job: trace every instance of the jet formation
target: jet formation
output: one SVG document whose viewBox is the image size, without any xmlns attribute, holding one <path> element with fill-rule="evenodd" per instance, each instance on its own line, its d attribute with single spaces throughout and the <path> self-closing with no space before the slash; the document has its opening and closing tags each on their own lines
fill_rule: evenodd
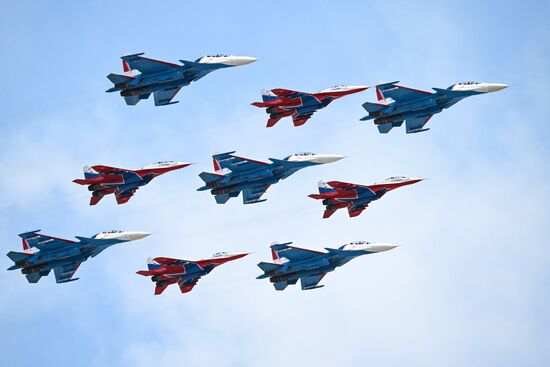
<svg viewBox="0 0 550 367">
<path fill-rule="evenodd" d="M 283 159 L 270 158 L 271 163 L 268 163 L 241 157 L 235 155 L 233 151 L 214 155 L 213 160 L 215 172 L 203 172 L 198 176 L 206 183 L 198 191 L 210 190 L 218 204 L 223 204 L 233 197 L 237 197 L 243 191 L 243 204 L 251 204 L 261 202 L 267 199 L 260 199 L 270 186 L 289 176 L 303 168 L 337 161 L 345 157 L 338 155 L 307 153 L 301 153 L 293 154 Z"/>
<path fill-rule="evenodd" d="M 267 122 L 267 127 L 272 127 L 283 117 L 291 116 L 293 121 L 294 126 L 302 126 L 310 119 L 314 112 L 327 106 L 333 101 L 346 95 L 357 93 L 369 88 L 366 86 L 349 86 L 339 85 L 321 91 L 317 93 L 308 93 L 285 89 L 262 90 L 262 96 L 263 102 L 255 102 L 251 104 L 257 107 L 266 108 L 266 111 L 270 116 Z"/>
<path fill-rule="evenodd" d="M 359 241 L 361 242 L 353 242 L 342 246 L 337 249 L 325 248 L 326 252 L 307 249 L 291 246 L 292 242 L 280 244 L 275 244 L 271 245 L 272 258 L 275 262 L 261 262 L 257 265 L 264 273 L 257 277 L 257 279 L 263 279 L 268 278 L 276 290 L 281 291 L 285 289 L 288 285 L 295 285 L 300 279 L 302 291 L 324 287 L 318 284 L 326 274 L 347 263 L 353 259 L 359 256 L 391 250 L 398 246 L 391 244 L 374 243 Z"/>
<path fill-rule="evenodd" d="M 143 53 L 121 56 L 124 74 L 111 73 L 106 77 L 115 85 L 105 92 L 120 92 L 127 105 L 136 105 L 141 99 L 148 99 L 153 92 L 155 106 L 162 106 L 177 103 L 178 101 L 171 102 L 181 88 L 204 77 L 211 72 L 219 69 L 244 65 L 254 62 L 256 58 L 245 56 L 219 55 L 207 55 L 199 58 L 194 61 L 180 60 L 180 64 L 142 57 Z"/>
<path fill-rule="evenodd" d="M 154 295 L 160 295 L 169 285 L 178 283 L 181 293 L 186 293 L 191 291 L 201 277 L 210 273 L 214 268 L 227 262 L 242 258 L 250 253 L 235 253 L 219 252 L 209 257 L 195 261 L 162 257 L 158 257 L 153 259 L 149 258 L 147 261 L 148 270 L 139 271 L 136 273 L 145 276 L 151 276 L 151 280 L 155 283 Z"/>
<path fill-rule="evenodd" d="M 69 240 L 41 234 L 37 230 L 20 234 L 22 240 L 23 252 L 10 251 L 6 255 L 16 264 L 7 269 L 12 270 L 20 269 L 21 273 L 25 275 L 29 283 L 37 283 L 41 277 L 47 276 L 53 268 L 57 283 L 65 283 L 79 279 L 72 277 L 82 262 L 96 256 L 109 247 L 117 244 L 142 239 L 150 234 L 146 232 L 126 232 L 117 230 L 101 232 L 89 238 L 76 236 L 78 241 Z"/>
<path fill-rule="evenodd" d="M 398 81 L 376 85 L 378 103 L 366 102 L 362 105 L 369 114 L 360 120 L 364 121 L 373 119 L 380 133 L 388 133 L 393 127 L 400 127 L 406 120 L 406 134 L 416 133 L 430 130 L 424 127 L 434 114 L 438 113 L 469 96 L 494 92 L 501 90 L 509 86 L 505 84 L 495 83 L 472 82 L 458 83 L 445 89 L 433 88 L 435 93 L 397 85 Z"/>
<path fill-rule="evenodd" d="M 397 177 L 391 177 L 381 182 L 372 184 L 367 186 L 344 182 L 339 181 L 319 182 L 318 186 L 319 194 L 310 194 L 309 197 L 321 200 L 326 209 L 324 210 L 323 218 L 328 218 L 339 209 L 347 208 L 350 217 L 355 217 L 361 214 L 364 209 L 366 209 L 371 202 L 379 199 L 385 194 L 390 191 L 400 187 L 417 183 L 423 180 L 419 178 Z"/>
<path fill-rule="evenodd" d="M 139 188 L 147 184 L 154 178 L 167 172 L 183 168 L 189 166 L 189 163 L 167 161 L 155 163 L 137 170 L 133 170 L 121 168 L 100 165 L 96 165 L 91 167 L 87 166 L 83 169 L 85 179 L 76 179 L 72 181 L 81 185 L 88 185 L 88 190 L 92 192 L 92 196 L 90 200 L 90 205 L 96 205 L 106 194 L 114 194 L 118 205 L 128 202 L 130 199 Z"/>
</svg>

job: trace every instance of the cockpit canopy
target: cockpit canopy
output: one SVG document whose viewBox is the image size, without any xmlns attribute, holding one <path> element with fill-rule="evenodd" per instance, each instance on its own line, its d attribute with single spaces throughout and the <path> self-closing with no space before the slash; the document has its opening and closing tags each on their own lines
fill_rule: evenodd
<svg viewBox="0 0 550 367">
<path fill-rule="evenodd" d="M 216 253 L 215 253 L 210 257 L 215 258 L 220 257 L 224 257 L 230 254 L 226 253 L 228 252 L 218 252 Z"/>
<path fill-rule="evenodd" d="M 462 82 L 454 84 L 448 87 L 447 89 L 451 90 L 456 86 L 462 86 L 477 85 L 481 83 L 479 82 L 470 81 L 468 82 Z"/>
<path fill-rule="evenodd" d="M 103 231 L 96 234 L 91 237 L 93 239 L 97 238 L 98 236 L 107 234 L 122 233 L 122 231 L 120 230 L 110 230 L 108 231 Z"/>
<path fill-rule="evenodd" d="M 284 159 L 286 160 L 288 160 L 292 157 L 302 157 L 315 156 L 316 154 L 317 153 L 307 152 L 301 152 L 290 155 Z"/>
<path fill-rule="evenodd" d="M 340 90 L 345 89 L 348 87 L 344 85 L 336 85 L 329 88 L 322 90 L 321 92 L 337 91 Z"/>
<path fill-rule="evenodd" d="M 403 176 L 392 176 L 394 177 L 390 177 L 385 180 L 387 181 L 402 181 L 407 179 L 407 177 Z"/>
<path fill-rule="evenodd" d="M 214 55 L 205 55 L 195 60 L 195 62 L 199 62 L 204 58 L 215 58 L 228 57 L 231 55 L 223 54 L 218 54 Z"/>
<path fill-rule="evenodd" d="M 172 165 L 176 162 L 172 161 L 161 161 L 154 163 L 143 168 L 156 168 L 167 167 Z"/>
<path fill-rule="evenodd" d="M 371 244 L 371 242 L 363 241 L 356 241 L 352 242 L 345 244 L 338 249 L 345 249 L 348 247 L 365 246 Z"/>
</svg>

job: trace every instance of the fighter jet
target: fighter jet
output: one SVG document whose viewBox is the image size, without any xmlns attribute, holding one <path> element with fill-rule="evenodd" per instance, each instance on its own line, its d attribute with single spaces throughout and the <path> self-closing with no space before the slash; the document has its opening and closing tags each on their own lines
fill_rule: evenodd
<svg viewBox="0 0 550 367">
<path fill-rule="evenodd" d="M 210 257 L 195 261 L 162 257 L 158 257 L 153 259 L 149 258 L 147 261 L 148 270 L 139 271 L 136 273 L 145 276 L 151 276 L 151 280 L 156 283 L 154 294 L 159 296 L 169 285 L 177 283 L 180 288 L 181 293 L 186 293 L 191 291 L 201 277 L 210 273 L 214 268 L 227 262 L 242 258 L 250 253 L 237 253 L 233 254 L 225 252 L 220 252 L 214 254 Z"/>
<path fill-rule="evenodd" d="M 88 185 L 88 190 L 92 192 L 92 196 L 90 200 L 90 205 L 96 205 L 105 195 L 114 193 L 118 204 L 123 204 L 129 201 L 139 187 L 147 184 L 154 178 L 167 172 L 183 168 L 189 166 L 189 163 L 167 161 L 155 163 L 137 170 L 132 170 L 100 165 L 96 165 L 91 167 L 87 166 L 83 168 L 85 179 L 76 179 L 72 181 L 81 185 Z"/>
<path fill-rule="evenodd" d="M 199 80 L 211 72 L 218 69 L 249 64 L 258 59 L 246 56 L 216 55 L 208 55 L 201 57 L 194 61 L 180 60 L 181 64 L 177 64 L 143 57 L 143 53 L 121 56 L 124 74 L 117 74 L 111 73 L 107 77 L 115 86 L 105 92 L 119 92 L 125 100 L 127 105 L 136 105 L 140 100 L 149 98 L 150 94 L 154 93 L 155 106 L 162 106 L 177 103 L 177 101 L 172 102 L 172 100 L 182 87 L 189 85 L 191 82 Z M 139 71 L 137 75 L 134 70 Z"/>
<path fill-rule="evenodd" d="M 327 183 L 321 181 L 318 185 L 319 194 L 310 194 L 309 197 L 323 200 L 322 203 L 326 208 L 322 218 L 329 218 L 336 210 L 347 207 L 348 211 L 350 217 L 355 217 L 361 214 L 363 210 L 367 208 L 370 202 L 380 199 L 386 193 L 399 187 L 413 184 L 424 180 L 419 178 L 395 177 L 391 177 L 381 182 L 366 186 L 356 184 L 337 181 L 331 181 Z"/>
<path fill-rule="evenodd" d="M 304 125 L 314 112 L 327 106 L 334 100 L 347 95 L 360 92 L 369 88 L 366 86 L 349 86 L 339 85 L 321 91 L 317 93 L 308 93 L 284 89 L 262 90 L 262 96 L 263 102 L 255 102 L 251 104 L 265 109 L 270 116 L 267 123 L 267 127 L 272 127 L 282 118 L 288 116 L 292 116 L 294 126 L 299 126 Z"/>
<path fill-rule="evenodd" d="M 79 278 L 72 278 L 81 263 L 92 257 L 96 256 L 110 246 L 120 243 L 142 239 L 150 234 L 145 232 L 125 232 L 116 230 L 101 232 L 89 238 L 76 236 L 79 241 L 68 240 L 37 233 L 41 230 L 37 230 L 20 234 L 23 246 L 23 252 L 9 251 L 7 255 L 15 264 L 6 270 L 21 269 L 21 273 L 25 275 L 29 283 L 37 283 L 42 276 L 47 276 L 53 268 L 57 284 L 76 280 Z"/>
<path fill-rule="evenodd" d="M 198 191 L 210 190 L 218 204 L 223 204 L 233 197 L 237 197 L 243 190 L 243 204 L 250 204 L 266 201 L 260 198 L 270 186 L 288 177 L 303 168 L 337 161 L 345 157 L 338 155 L 319 154 L 311 153 L 301 153 L 293 154 L 283 159 L 270 158 L 271 163 L 258 161 L 233 155 L 234 151 L 225 153 L 215 154 L 213 158 L 215 173 L 203 172 L 198 176 L 207 184 L 198 189 Z"/>
<path fill-rule="evenodd" d="M 454 84 L 446 89 L 434 88 L 435 93 L 419 90 L 397 85 L 398 81 L 376 85 L 378 103 L 367 102 L 362 105 L 369 114 L 361 119 L 362 121 L 373 119 L 380 133 L 387 133 L 394 127 L 399 127 L 406 120 L 406 134 L 422 132 L 430 129 L 424 127 L 433 115 L 450 107 L 464 98 L 474 95 L 496 92 L 509 86 L 505 84 L 474 82 L 469 82 Z"/>
<path fill-rule="evenodd" d="M 270 281 L 278 291 L 284 290 L 288 285 L 294 285 L 300 279 L 302 290 L 316 289 L 324 286 L 318 284 L 326 274 L 347 263 L 356 257 L 368 254 L 381 252 L 393 249 L 398 246 L 393 244 L 373 243 L 360 241 L 343 245 L 337 249 L 325 248 L 327 252 L 305 249 L 293 246 L 289 246 L 292 242 L 281 244 L 274 243 L 271 247 L 272 256 L 274 263 L 261 262 L 257 265 L 265 273 L 257 277 L 257 279 L 269 278 Z"/>
</svg>

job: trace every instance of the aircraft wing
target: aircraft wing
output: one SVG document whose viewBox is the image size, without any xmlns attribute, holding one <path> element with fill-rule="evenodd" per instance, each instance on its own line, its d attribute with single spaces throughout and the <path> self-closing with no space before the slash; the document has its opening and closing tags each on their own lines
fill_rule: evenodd
<svg viewBox="0 0 550 367">
<path fill-rule="evenodd" d="M 22 239 L 24 247 L 25 248 L 35 247 L 42 251 L 56 250 L 69 244 L 74 244 L 78 242 L 70 240 L 45 235 L 38 233 L 38 231 L 24 233 L 19 235 Z"/>
<path fill-rule="evenodd" d="M 323 252 L 313 250 L 305 249 L 284 244 L 283 245 L 275 244 L 270 247 L 277 253 L 279 257 L 283 257 L 291 261 L 298 261 L 305 260 L 320 256 L 326 254 Z"/>
<path fill-rule="evenodd" d="M 235 152 L 231 152 L 229 153 L 223 153 L 214 155 L 213 159 L 217 161 L 221 168 L 226 168 L 234 172 L 246 171 L 262 167 L 270 164 L 268 163 L 254 160 L 238 156 L 231 154 Z"/>
<path fill-rule="evenodd" d="M 298 98 L 306 96 L 312 96 L 312 94 L 310 93 L 301 92 L 292 90 L 278 88 L 276 89 L 271 90 L 272 93 L 279 97 L 290 98 Z"/>
<path fill-rule="evenodd" d="M 293 122 L 294 126 L 301 126 L 305 124 L 312 116 L 314 112 L 308 112 L 306 113 L 296 113 L 292 115 Z"/>
<path fill-rule="evenodd" d="M 77 262 L 75 263 L 71 263 L 57 267 L 54 268 L 54 272 L 57 284 L 58 283 L 63 283 L 79 279 L 77 278 L 72 278 L 72 277 L 78 268 L 80 266 L 81 262 Z"/>
<path fill-rule="evenodd" d="M 173 88 L 156 91 L 152 94 L 154 94 L 155 106 L 160 106 L 178 103 L 178 101 L 172 102 L 171 102 L 178 92 L 180 91 L 181 87 L 176 87 L 178 88 Z"/>
<path fill-rule="evenodd" d="M 128 55 L 120 57 L 129 65 L 131 70 L 137 70 L 144 74 L 150 74 L 170 71 L 176 68 L 181 67 L 181 65 L 176 64 L 164 61 L 152 59 L 141 56 L 144 53 L 139 53 L 141 54 Z"/>
<path fill-rule="evenodd" d="M 134 194 L 137 190 L 137 187 L 129 190 L 122 190 L 124 191 L 117 190 L 115 191 L 115 195 L 117 203 L 118 204 L 123 204 L 129 201 Z"/>
<path fill-rule="evenodd" d="M 178 284 L 180 288 L 181 293 L 185 293 L 190 292 L 197 283 L 200 278 L 200 277 L 192 279 L 185 281 L 179 281 Z"/>
<path fill-rule="evenodd" d="M 262 186 L 259 186 L 248 189 L 245 189 L 241 192 L 243 192 L 243 203 L 246 204 L 256 203 L 258 202 L 265 201 L 265 199 L 261 200 L 260 199 L 260 198 L 267 190 L 270 186 L 271 185 L 266 185 Z"/>
<path fill-rule="evenodd" d="M 326 273 L 320 275 L 308 276 L 300 278 L 301 282 L 301 286 L 302 290 L 304 290 L 318 288 L 322 287 L 323 286 L 318 286 L 318 284 L 323 278 L 326 274 Z"/>
<path fill-rule="evenodd" d="M 430 115 L 430 116 L 424 118 L 414 119 L 410 119 L 406 120 L 406 132 L 409 133 L 413 133 L 417 132 L 424 131 L 423 129 L 424 127 L 431 118 L 434 115 Z"/>
<path fill-rule="evenodd" d="M 384 97 L 387 98 L 389 97 L 397 102 L 403 102 L 413 100 L 433 94 L 433 93 L 426 91 L 411 88 L 397 85 L 397 84 L 388 83 L 377 86 L 378 89 L 382 92 Z"/>
</svg>

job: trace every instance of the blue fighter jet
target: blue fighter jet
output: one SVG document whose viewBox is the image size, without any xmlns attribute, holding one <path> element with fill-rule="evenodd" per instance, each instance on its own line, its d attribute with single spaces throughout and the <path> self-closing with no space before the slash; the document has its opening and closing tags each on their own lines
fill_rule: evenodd
<svg viewBox="0 0 550 367">
<path fill-rule="evenodd" d="M 261 279 L 269 278 L 270 281 L 278 291 L 284 290 L 288 285 L 295 285 L 300 279 L 302 290 L 316 289 L 324 286 L 318 284 L 326 274 L 347 263 L 356 257 L 368 254 L 381 252 L 393 249 L 398 246 L 391 244 L 372 243 L 360 241 L 350 243 L 342 246 L 338 249 L 326 248 L 327 252 L 318 251 L 289 246 L 292 242 L 281 244 L 274 243 L 271 248 L 273 263 L 261 262 L 257 265 L 264 273 L 256 278 Z"/>
<path fill-rule="evenodd" d="M 231 197 L 236 197 L 243 191 L 243 204 L 250 204 L 266 201 L 260 198 L 270 186 L 288 177 L 303 168 L 337 161 L 345 157 L 338 155 L 303 153 L 293 154 L 283 159 L 270 158 L 271 163 L 258 161 L 233 155 L 235 151 L 213 155 L 215 173 L 203 172 L 198 176 L 207 184 L 198 189 L 198 191 L 210 190 L 218 204 L 225 204 Z"/>
<path fill-rule="evenodd" d="M 142 57 L 143 53 L 122 56 L 124 75 L 111 73 L 107 77 L 115 86 L 105 92 L 114 92 L 119 91 L 121 96 L 124 97 L 127 105 L 135 105 L 142 99 L 148 99 L 153 92 L 156 107 L 176 103 L 171 101 L 183 86 L 188 86 L 191 82 L 199 80 L 211 72 L 218 69 L 243 65 L 251 63 L 257 60 L 256 58 L 244 56 L 218 55 L 210 55 L 204 56 L 194 61 L 178 60 L 183 64 L 178 64 Z M 140 73 L 134 74 L 135 69 Z"/>
<path fill-rule="evenodd" d="M 424 127 L 433 115 L 440 112 L 469 96 L 499 91 L 509 86 L 505 84 L 493 83 L 470 82 L 454 84 L 446 89 L 434 88 L 435 93 L 419 90 L 397 85 L 398 81 L 376 85 L 378 103 L 367 102 L 362 105 L 369 114 L 361 119 L 363 121 L 373 119 L 380 133 L 387 133 L 394 127 L 399 127 L 406 120 L 406 133 L 416 133 L 430 130 Z"/>
<path fill-rule="evenodd" d="M 6 254 L 16 264 L 7 269 L 12 270 L 21 269 L 22 274 L 25 274 L 29 283 L 37 283 L 42 276 L 47 276 L 53 268 L 57 283 L 65 283 L 79 279 L 72 277 L 82 262 L 86 261 L 89 257 L 94 257 L 110 246 L 120 243 L 141 239 L 150 234 L 145 232 L 134 232 L 112 231 L 101 232 L 89 238 L 76 236 L 78 241 L 63 239 L 37 233 L 41 230 L 37 230 L 20 234 L 23 245 L 23 252 L 10 251 Z"/>
</svg>

